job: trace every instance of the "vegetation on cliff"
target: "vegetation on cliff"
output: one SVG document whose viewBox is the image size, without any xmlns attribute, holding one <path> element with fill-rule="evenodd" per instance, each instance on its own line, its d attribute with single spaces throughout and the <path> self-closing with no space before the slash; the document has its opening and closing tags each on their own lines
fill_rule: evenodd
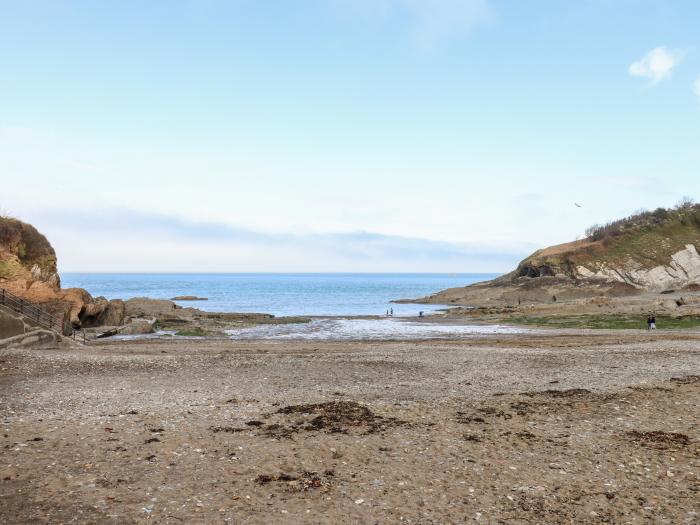
<svg viewBox="0 0 700 525">
<path fill-rule="evenodd" d="M 10 217 L 0 216 L 0 278 L 9 279 L 17 276 L 25 271 L 38 270 L 40 275 L 47 279 L 53 276 L 57 279 L 56 255 L 54 250 L 47 238 L 31 225 Z"/>
<path fill-rule="evenodd" d="M 685 200 L 673 209 L 659 208 L 653 211 L 641 211 L 628 217 L 601 225 L 594 225 L 586 231 L 587 237 L 582 240 L 554 246 L 537 251 L 520 263 L 514 277 L 526 276 L 531 277 L 566 275 L 572 277 L 576 276 L 576 268 L 581 265 L 588 266 L 594 269 L 605 266 L 612 268 L 624 268 L 633 263 L 635 269 L 648 269 L 668 264 L 672 256 L 682 250 L 689 244 L 700 246 L 700 204 L 695 204 L 689 200 Z"/>
</svg>

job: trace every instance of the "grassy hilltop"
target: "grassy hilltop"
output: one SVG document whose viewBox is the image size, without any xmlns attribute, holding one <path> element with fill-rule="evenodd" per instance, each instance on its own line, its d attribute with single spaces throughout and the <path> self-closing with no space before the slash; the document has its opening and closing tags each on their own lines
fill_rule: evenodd
<svg viewBox="0 0 700 525">
<path fill-rule="evenodd" d="M 582 266 L 594 271 L 603 268 L 628 268 L 633 266 L 637 270 L 650 269 L 668 264 L 673 255 L 685 249 L 690 244 L 700 247 L 700 205 L 686 202 L 673 209 L 658 208 L 654 211 L 644 211 L 604 225 L 595 225 L 587 230 L 587 237 L 582 240 L 549 247 L 536 252 L 521 262 L 515 271 L 508 275 L 509 278 L 524 276 L 531 277 L 565 275 L 574 278 L 580 277 L 577 267 Z"/>
</svg>

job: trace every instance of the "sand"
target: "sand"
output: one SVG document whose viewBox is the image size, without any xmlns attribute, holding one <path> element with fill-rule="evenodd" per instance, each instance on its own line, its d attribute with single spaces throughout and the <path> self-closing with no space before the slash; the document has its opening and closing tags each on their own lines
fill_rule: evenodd
<svg viewBox="0 0 700 525">
<path fill-rule="evenodd" d="M 0 354 L 0 409 L 3 433 L 0 443 L 0 523 L 700 523 L 700 332 L 553 331 L 532 335 L 476 337 L 466 340 L 354 342 L 286 342 L 199 340 L 107 341 L 76 349 L 6 351 Z"/>
</svg>

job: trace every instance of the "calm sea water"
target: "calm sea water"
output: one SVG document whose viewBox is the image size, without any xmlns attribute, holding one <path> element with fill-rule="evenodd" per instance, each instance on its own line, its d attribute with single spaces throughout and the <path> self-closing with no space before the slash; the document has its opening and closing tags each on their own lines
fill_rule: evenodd
<svg viewBox="0 0 700 525">
<path fill-rule="evenodd" d="M 396 316 L 417 315 L 420 310 L 428 312 L 441 308 L 436 306 L 405 304 L 389 304 L 394 299 L 422 297 L 446 288 L 462 286 L 496 277 L 496 274 L 429 274 L 425 273 L 403 274 L 351 274 L 347 273 L 287 274 L 263 274 L 241 273 L 217 274 L 125 274 L 61 273 L 63 287 L 84 287 L 94 296 L 103 296 L 109 299 L 144 296 L 154 298 L 168 299 L 182 295 L 194 295 L 208 298 L 208 301 L 182 302 L 182 306 L 192 306 L 209 311 L 272 313 L 277 316 L 300 315 L 381 315 L 392 307 Z"/>
</svg>

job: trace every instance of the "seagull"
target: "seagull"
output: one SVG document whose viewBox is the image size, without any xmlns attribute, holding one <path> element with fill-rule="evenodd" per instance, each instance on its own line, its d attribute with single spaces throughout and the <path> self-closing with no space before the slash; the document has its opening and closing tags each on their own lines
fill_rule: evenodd
<svg viewBox="0 0 700 525">
<path fill-rule="evenodd" d="M 583 207 L 579 204 L 575 202 L 574 201 L 574 205 L 579 208 Z"/>
</svg>

